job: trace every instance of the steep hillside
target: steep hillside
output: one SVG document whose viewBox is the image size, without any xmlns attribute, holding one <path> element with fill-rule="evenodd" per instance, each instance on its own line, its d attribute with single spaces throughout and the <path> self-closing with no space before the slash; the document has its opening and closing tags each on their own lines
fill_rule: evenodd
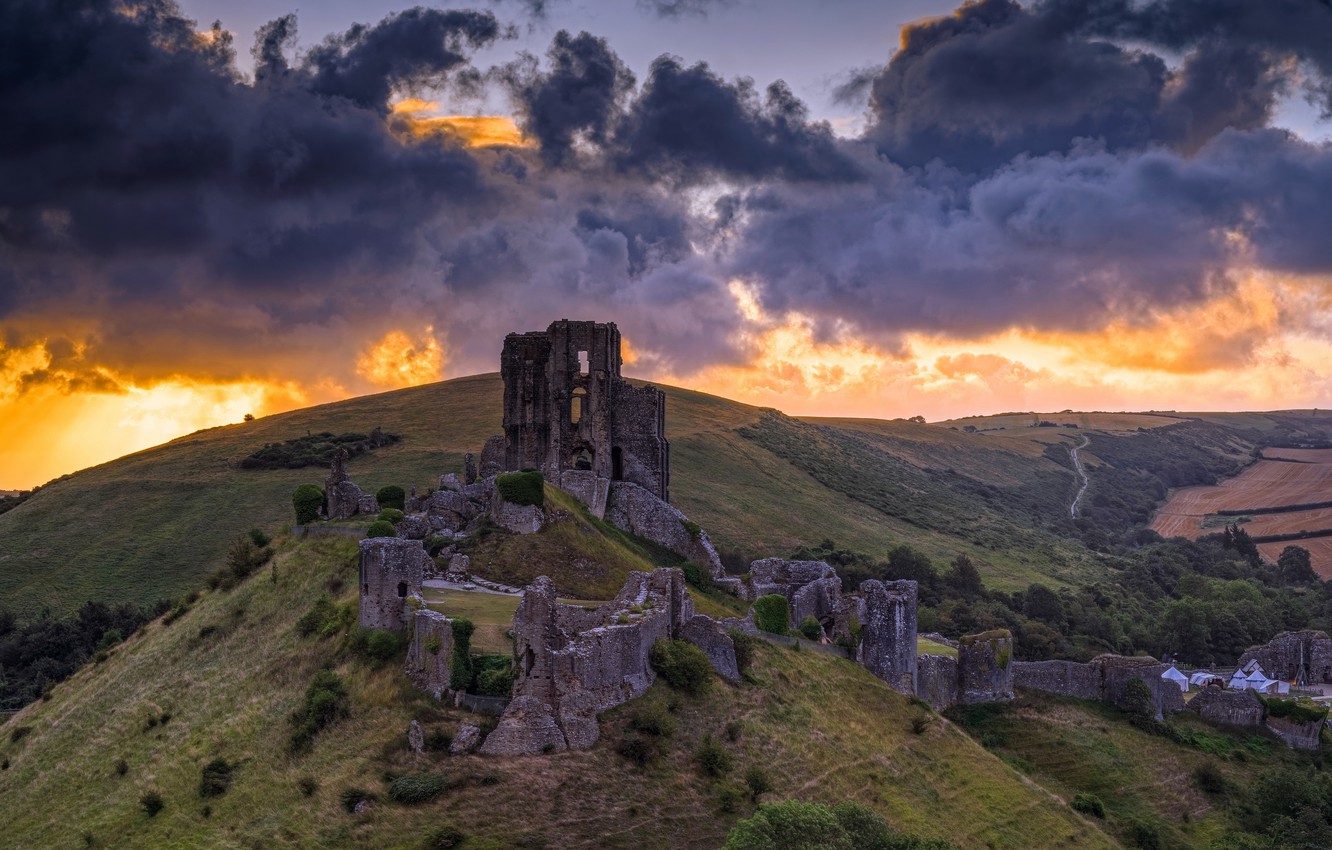
<svg viewBox="0 0 1332 850">
<path fill-rule="evenodd" d="M 1094 568 L 1078 546 L 1031 526 L 1034 510 L 1055 511 L 1074 488 L 1074 475 L 1049 459 L 995 445 L 985 438 L 907 422 L 875 423 L 870 434 L 863 423 L 806 422 L 705 394 L 667 387 L 667 432 L 672 448 L 672 501 L 708 530 L 717 546 L 745 558 L 788 553 L 797 546 L 832 538 L 838 545 L 876 554 L 905 541 L 941 560 L 968 553 L 996 587 L 1020 587 L 1043 575 L 1057 584 L 1087 576 Z M 348 469 L 359 485 L 373 489 L 388 484 L 426 488 L 443 472 L 460 470 L 464 452 L 479 452 L 486 437 L 500 430 L 501 386 L 498 375 L 483 375 L 355 399 L 203 431 L 54 482 L 0 518 L 0 602 L 30 616 L 45 606 L 58 614 L 89 599 L 147 602 L 192 590 L 220 563 L 230 540 L 254 525 L 274 530 L 291 520 L 290 493 L 298 483 L 323 481 L 325 468 L 242 470 L 238 461 L 266 445 L 315 433 L 368 432 L 377 426 L 402 438 L 400 442 L 352 459 Z"/>
<path fill-rule="evenodd" d="M 772 786 L 759 799 L 857 800 L 874 807 L 899 829 L 949 839 L 966 848 L 1110 848 L 1116 846 L 1097 826 L 975 744 L 953 725 L 932 716 L 855 665 L 819 654 L 760 645 L 751 682 L 735 688 L 716 681 L 703 697 L 686 697 L 658 683 L 646 696 L 605 716 L 601 741 L 590 751 L 521 758 L 452 757 L 436 749 L 414 758 L 405 745 L 409 721 L 420 720 L 428 741 L 440 740 L 474 717 L 443 706 L 410 687 L 394 659 L 378 665 L 355 653 L 346 635 L 301 637 L 295 622 L 323 596 L 350 603 L 354 594 L 355 543 L 325 538 L 304 542 L 283 540 L 273 565 L 229 592 L 207 592 L 176 620 L 152 624 L 12 719 L 0 739 L 0 815 L 7 847 L 344 847 L 417 848 L 432 831 L 451 823 L 469 837 L 464 847 L 716 848 L 734 821 L 752 811 L 744 777 L 756 770 Z M 346 685 L 348 714 L 315 735 L 308 753 L 291 753 L 292 721 L 312 680 L 320 670 L 333 670 Z M 673 718 L 675 727 L 643 767 L 616 751 L 647 711 Z M 448 788 L 432 801 L 409 805 L 390 800 L 387 781 L 397 775 L 435 773 Z M 693 755 L 707 736 L 725 748 L 733 763 L 720 779 L 704 776 Z M 230 780 L 222 793 L 202 797 L 203 767 L 222 759 Z M 367 810 L 353 815 L 343 805 L 363 794 L 377 799 Z M 147 814 L 155 794 L 161 811 Z"/>
</svg>

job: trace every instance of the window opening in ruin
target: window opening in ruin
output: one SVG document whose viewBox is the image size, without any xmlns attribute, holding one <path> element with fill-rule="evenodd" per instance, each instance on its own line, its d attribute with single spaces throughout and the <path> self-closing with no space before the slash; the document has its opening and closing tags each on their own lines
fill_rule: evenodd
<svg viewBox="0 0 1332 850">
<path fill-rule="evenodd" d="M 582 376 L 587 376 L 589 373 L 589 357 L 587 351 L 578 351 L 579 373 Z"/>
<path fill-rule="evenodd" d="M 571 400 L 570 420 L 572 424 L 578 424 L 585 412 L 588 395 L 586 390 L 582 388 L 576 388 L 573 392 Z"/>
<path fill-rule="evenodd" d="M 523 664 L 524 672 L 524 676 L 530 676 L 531 673 L 534 666 L 534 653 L 531 647 L 529 645 L 524 654 L 524 660 Z"/>
<path fill-rule="evenodd" d="M 364 582 L 363 586 L 362 595 L 368 595 L 370 591 L 369 584 Z"/>
<path fill-rule="evenodd" d="M 580 470 L 591 470 L 593 467 L 593 455 L 591 451 L 585 447 L 579 447 L 574 450 L 571 457 L 571 464 L 573 469 Z"/>
<path fill-rule="evenodd" d="M 612 480 L 623 480 L 622 457 L 621 448 L 617 446 L 612 448 Z"/>
<path fill-rule="evenodd" d="M 405 598 L 407 595 L 408 586 L 406 582 L 399 582 L 397 590 L 398 596 L 401 598 Z"/>
</svg>

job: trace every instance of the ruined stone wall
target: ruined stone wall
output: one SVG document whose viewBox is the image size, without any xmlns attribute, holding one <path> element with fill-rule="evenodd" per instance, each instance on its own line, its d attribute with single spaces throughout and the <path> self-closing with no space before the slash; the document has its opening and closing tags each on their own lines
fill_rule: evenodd
<svg viewBox="0 0 1332 850">
<path fill-rule="evenodd" d="M 669 444 L 665 437 L 665 394 L 654 386 L 636 387 L 623 381 L 616 388 L 612 440 L 612 475 L 618 474 L 618 479 L 637 484 L 665 501 L 669 501 Z"/>
<path fill-rule="evenodd" d="M 411 637 L 406 662 L 406 671 L 417 687 L 430 693 L 437 699 L 449 688 L 451 670 L 450 666 L 454 643 L 450 619 L 444 615 L 427 609 L 414 611 L 411 623 Z"/>
<path fill-rule="evenodd" d="M 1243 666 L 1256 659 L 1265 673 L 1275 679 L 1303 684 L 1332 682 L 1332 641 L 1325 632 L 1313 630 L 1283 632 L 1275 637 L 1264 646 L 1251 648 L 1240 657 L 1239 665 Z"/>
<path fill-rule="evenodd" d="M 934 710 L 942 711 L 958 702 L 959 667 L 957 659 L 948 656 L 932 655 L 922 655 L 918 657 L 917 682 L 917 696 L 929 703 Z"/>
<path fill-rule="evenodd" d="M 630 482 L 618 481 L 610 485 L 605 516 L 606 520 L 621 529 L 659 544 L 689 560 L 717 579 L 725 574 L 722 564 L 705 531 L 688 521 L 684 514 L 652 493 Z"/>
<path fill-rule="evenodd" d="M 359 570 L 360 598 L 359 625 L 368 629 L 402 630 L 408 626 L 412 612 L 407 599 L 418 592 L 426 575 L 434 566 L 421 541 L 401 538 L 368 538 L 360 541 Z"/>
<path fill-rule="evenodd" d="M 1291 749 L 1307 750 L 1311 751 L 1319 749 L 1321 744 L 1321 731 L 1324 725 L 1323 721 L 1296 722 L 1288 719 L 1268 716 L 1265 722 L 1266 727 L 1284 741 Z"/>
<path fill-rule="evenodd" d="M 1061 660 L 1049 660 L 1036 662 L 1013 661 L 1013 683 L 1017 686 L 1059 695 L 1091 700 L 1102 699 L 1100 670 L 1088 664 Z"/>
<path fill-rule="evenodd" d="M 1196 712 L 1205 720 L 1213 724 L 1249 727 L 1255 727 L 1263 724 L 1266 709 L 1254 691 L 1248 690 L 1231 690 L 1218 687 L 1208 687 L 1202 689 L 1187 705 L 1188 709 Z"/>
<path fill-rule="evenodd" d="M 963 704 L 970 704 L 1011 700 L 1013 696 L 1013 661 L 1012 652 L 1013 640 L 1011 634 L 1004 629 L 963 637 L 959 643 L 958 652 L 958 701 Z"/>
<path fill-rule="evenodd" d="M 510 754 L 534 752 L 548 746 L 556 749 L 589 747 L 599 737 L 597 714 L 642 694 L 656 678 L 649 661 L 651 646 L 659 639 L 695 637 L 720 673 L 735 676 L 734 646 L 723 632 L 698 621 L 681 570 L 663 569 L 651 573 L 633 572 L 616 598 L 593 612 L 557 602 L 552 582 L 542 576 L 526 589 L 513 622 L 518 669 L 513 702 L 498 727 L 484 743 L 483 752 Z"/>
<path fill-rule="evenodd" d="M 904 580 L 885 582 L 870 580 L 861 583 L 860 592 L 866 603 L 866 618 L 862 625 L 861 662 L 864 666 L 899 692 L 910 695 L 916 694 L 917 664 L 917 612 L 918 590 L 916 581 Z"/>
<path fill-rule="evenodd" d="M 333 520 L 348 519 L 360 513 L 375 513 L 379 509 L 373 495 L 365 493 L 351 481 L 346 470 L 346 465 L 349 456 L 346 448 L 339 448 L 333 457 L 330 473 L 325 480 L 324 486 L 327 518 Z"/>
</svg>

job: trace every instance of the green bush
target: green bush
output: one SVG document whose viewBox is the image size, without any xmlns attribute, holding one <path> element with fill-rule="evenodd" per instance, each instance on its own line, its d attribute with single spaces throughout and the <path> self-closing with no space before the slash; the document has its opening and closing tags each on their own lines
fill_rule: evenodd
<svg viewBox="0 0 1332 850">
<path fill-rule="evenodd" d="M 652 667 L 671 687 L 692 694 L 702 693 L 710 684 L 712 669 L 706 655 L 697 647 L 687 641 L 666 639 L 659 639 L 652 646 L 649 659 Z"/>
<path fill-rule="evenodd" d="M 396 802 L 408 805 L 430 801 L 452 787 L 451 783 L 443 772 L 434 772 L 397 777 L 389 784 L 388 797 Z"/>
<path fill-rule="evenodd" d="M 956 846 L 944 840 L 923 839 L 894 832 L 876 812 L 858 803 L 844 802 L 831 807 L 818 803 L 785 801 L 778 803 L 762 805 L 752 817 L 739 821 L 731 831 L 722 850 L 865 850 L 956 850 Z"/>
<path fill-rule="evenodd" d="M 199 797 L 206 798 L 222 795 L 227 791 L 231 782 L 234 766 L 222 758 L 216 758 L 202 768 L 199 789 Z"/>
<path fill-rule="evenodd" d="M 694 755 L 701 771 L 707 776 L 714 778 L 720 778 L 729 773 L 732 767 L 732 758 L 729 752 L 709 735 L 705 735 Z"/>
<path fill-rule="evenodd" d="M 618 753 L 638 765 L 645 766 L 657 757 L 657 747 L 654 740 L 637 735 L 627 735 L 619 743 L 616 748 Z"/>
<path fill-rule="evenodd" d="M 790 616 L 789 603 L 785 597 L 779 594 L 770 594 L 758 598 L 752 605 L 755 615 L 755 623 L 758 629 L 775 634 L 784 635 L 789 632 Z"/>
<path fill-rule="evenodd" d="M 259 528 L 252 528 L 246 533 L 253 544 L 260 548 L 268 546 L 272 540 L 271 536 Z"/>
<path fill-rule="evenodd" d="M 467 837 L 463 832 L 451 825 L 445 825 L 436 828 L 426 835 L 422 843 L 422 850 L 453 850 L 463 845 Z"/>
<path fill-rule="evenodd" d="M 649 735 L 660 738 L 670 737 L 676 730 L 677 724 L 675 718 L 658 702 L 649 702 L 642 705 L 629 719 L 628 728 Z"/>
<path fill-rule="evenodd" d="M 334 435 L 331 431 L 312 434 L 278 443 L 270 443 L 241 460 L 239 466 L 244 469 L 294 469 L 310 466 L 328 467 L 339 448 L 346 449 L 349 457 L 356 457 L 377 448 L 394 444 L 401 439 L 398 435 L 383 432 L 377 427 L 368 435 L 360 433 L 349 433 Z"/>
<path fill-rule="evenodd" d="M 389 538 L 396 537 L 397 533 L 396 529 L 392 523 L 382 520 L 377 519 L 368 526 L 366 533 L 366 538 Z"/>
<path fill-rule="evenodd" d="M 402 632 L 358 628 L 353 632 L 350 643 L 351 650 L 357 655 L 376 664 L 402 659 L 407 651 L 408 636 Z"/>
<path fill-rule="evenodd" d="M 1074 796 L 1070 804 L 1074 810 L 1097 818 L 1104 819 L 1105 813 L 1103 804 L 1097 796 L 1089 793 L 1079 793 Z"/>
<path fill-rule="evenodd" d="M 320 510 L 323 506 L 325 497 L 322 489 L 315 484 L 302 484 L 295 489 L 292 498 L 297 524 L 303 525 L 317 521 Z"/>
<path fill-rule="evenodd" d="M 1269 715 L 1273 717 L 1282 718 L 1298 723 L 1321 722 L 1326 720 L 1329 712 L 1328 706 L 1315 704 L 1310 701 L 1304 701 L 1266 697 L 1259 695 L 1259 699 L 1266 705 Z"/>
<path fill-rule="evenodd" d="M 349 700 L 345 686 L 340 677 L 331 671 L 322 670 L 316 673 L 306 691 L 301 708 L 291 716 L 292 725 L 296 727 L 290 740 L 290 750 L 299 753 L 309 749 L 316 734 L 336 721 L 349 715 Z"/>
<path fill-rule="evenodd" d="M 1193 772 L 1194 784 L 1202 791 L 1210 795 L 1220 795 L 1228 793 L 1231 787 L 1229 781 L 1217 766 L 1212 761 L 1206 761 L 1199 765 Z"/>
<path fill-rule="evenodd" d="M 743 790 L 729 783 L 718 783 L 715 790 L 719 810 L 725 813 L 733 813 L 739 810 L 746 796 Z"/>
<path fill-rule="evenodd" d="M 450 663 L 450 689 L 456 691 L 466 691 L 472 684 L 475 673 L 473 661 L 470 651 L 470 641 L 476 626 L 466 618 L 459 617 L 451 620 L 451 629 L 454 641 L 453 651 Z"/>
<path fill-rule="evenodd" d="M 541 472 L 530 472 L 506 473 L 496 477 L 496 486 L 499 494 L 504 501 L 515 505 L 540 507 L 544 505 L 544 479 Z"/>
<path fill-rule="evenodd" d="M 335 634 L 355 621 L 356 613 L 354 605 L 337 606 L 327 597 L 320 597 L 311 608 L 297 620 L 296 628 L 299 634 L 306 637 L 314 635 L 325 637 Z"/>
<path fill-rule="evenodd" d="M 164 803 L 163 799 L 159 793 L 155 791 L 149 791 L 142 795 L 139 801 L 140 805 L 150 818 L 156 816 L 164 807 Z"/>
<path fill-rule="evenodd" d="M 475 693 L 485 696 L 500 697 L 507 697 L 511 695 L 516 675 L 511 663 L 503 668 L 493 667 L 481 670 L 477 673 Z"/>
<path fill-rule="evenodd" d="M 818 620 L 812 615 L 806 615 L 802 620 L 799 626 L 799 630 L 802 636 L 811 641 L 817 641 L 822 637 L 823 633 L 822 627 Z"/>
<path fill-rule="evenodd" d="M 748 768 L 745 773 L 745 783 L 750 793 L 751 802 L 757 803 L 761 795 L 771 791 L 773 787 L 767 773 L 762 767 L 756 765 Z"/>
<path fill-rule="evenodd" d="M 681 520 L 681 525 L 688 534 L 691 540 L 697 542 L 702 534 L 702 530 L 699 524 L 687 519 Z"/>
<path fill-rule="evenodd" d="M 404 519 L 405 515 L 402 510 L 394 508 L 384 508 L 378 514 L 377 519 L 397 525 L 396 524 Z"/>
<path fill-rule="evenodd" d="M 402 487 L 395 485 L 388 485 L 379 489 L 376 493 L 376 499 L 381 509 L 395 509 L 399 511 L 405 510 L 405 503 L 406 493 Z"/>
</svg>

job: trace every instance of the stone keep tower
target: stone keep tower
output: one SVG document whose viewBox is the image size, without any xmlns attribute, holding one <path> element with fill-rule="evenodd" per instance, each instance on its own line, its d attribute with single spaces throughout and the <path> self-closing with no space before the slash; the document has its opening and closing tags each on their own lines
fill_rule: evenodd
<svg viewBox="0 0 1332 850">
<path fill-rule="evenodd" d="M 561 485 L 564 474 L 572 472 L 606 481 L 630 481 L 667 501 L 669 497 L 669 444 L 664 431 L 665 401 L 662 391 L 652 386 L 636 387 L 621 378 L 621 339 L 616 324 L 562 319 L 551 324 L 547 330 L 506 336 L 501 363 L 504 392 L 505 469 L 538 468 L 550 482 Z"/>
</svg>

